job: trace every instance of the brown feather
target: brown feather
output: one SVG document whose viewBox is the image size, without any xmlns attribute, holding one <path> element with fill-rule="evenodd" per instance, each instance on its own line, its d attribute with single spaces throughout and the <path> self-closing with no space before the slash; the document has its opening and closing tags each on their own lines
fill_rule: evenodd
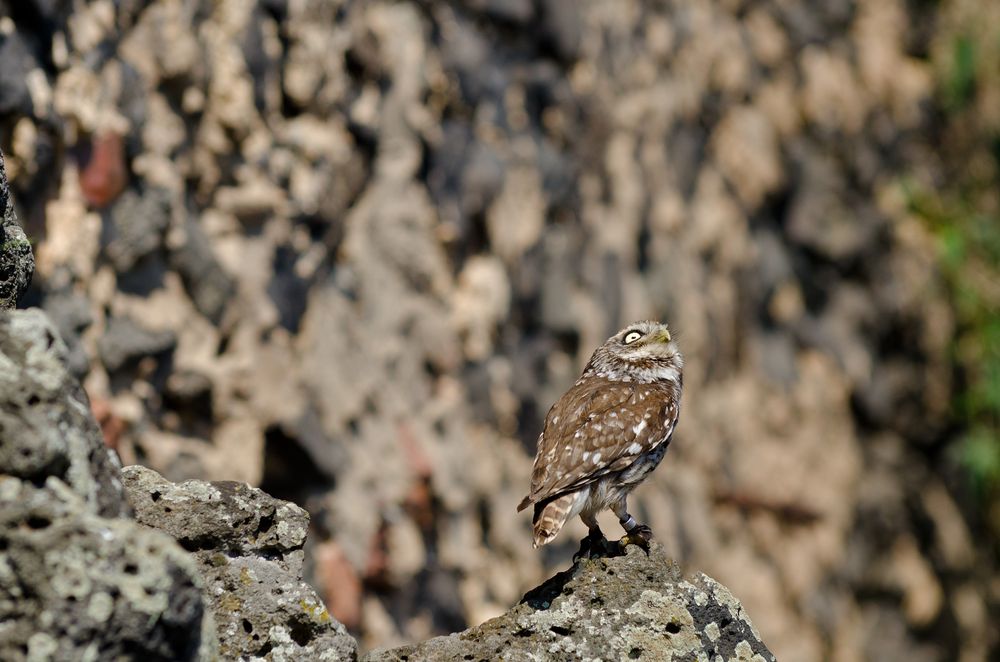
<svg viewBox="0 0 1000 662">
<path fill-rule="evenodd" d="M 533 543 L 536 548 L 548 543 L 558 535 L 566 521 L 575 498 L 575 494 L 566 494 L 562 496 L 544 503 L 536 504 L 533 520 Z"/>
<path fill-rule="evenodd" d="M 537 445 L 529 494 L 519 503 L 518 512 L 534 504 L 533 537 L 536 548 L 553 540 L 571 515 L 579 514 L 592 529 L 596 514 L 610 507 L 623 522 L 632 520 L 625 509 L 627 495 L 662 461 L 678 419 L 682 387 L 683 359 L 665 326 L 654 322 L 638 322 L 618 332 L 596 350 L 580 378 L 548 411 Z"/>
<path fill-rule="evenodd" d="M 620 382 L 595 377 L 579 381 L 557 402 L 547 417 L 533 471 L 530 501 L 539 502 L 563 492 L 574 490 L 594 481 L 606 473 L 621 469 L 669 438 L 677 418 L 677 410 L 669 393 L 673 384 L 641 384 Z"/>
</svg>

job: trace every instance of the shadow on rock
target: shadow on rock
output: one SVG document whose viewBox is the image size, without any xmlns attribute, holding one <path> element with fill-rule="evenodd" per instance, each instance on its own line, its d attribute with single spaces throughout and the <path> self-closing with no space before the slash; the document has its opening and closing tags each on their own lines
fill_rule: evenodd
<svg viewBox="0 0 1000 662">
<path fill-rule="evenodd" d="M 659 660 L 668 659 L 736 659 L 763 662 L 774 659 L 740 604 L 725 587 L 702 573 L 685 579 L 676 563 L 666 557 L 660 544 L 653 543 L 648 554 L 636 546 L 627 547 L 624 554 L 578 560 L 571 568 L 557 574 L 525 595 L 521 602 L 504 615 L 457 634 L 435 638 L 417 645 L 371 652 L 364 660 L 386 662 L 446 659 L 482 660 L 605 659 Z"/>
</svg>

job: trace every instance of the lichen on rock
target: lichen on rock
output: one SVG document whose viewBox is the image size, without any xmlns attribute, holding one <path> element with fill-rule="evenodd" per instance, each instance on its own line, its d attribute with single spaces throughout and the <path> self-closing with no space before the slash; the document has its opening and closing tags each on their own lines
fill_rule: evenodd
<svg viewBox="0 0 1000 662">
<path fill-rule="evenodd" d="M 105 448 L 101 432 L 93 418 L 86 394 L 67 368 L 68 349 L 48 317 L 40 310 L 0 312 L 0 472 L 25 480 L 39 482 L 50 476 L 59 477 L 88 503 L 95 513 L 104 516 L 122 516 L 128 511 L 118 474 L 120 467 L 116 456 Z"/>
<path fill-rule="evenodd" d="M 138 521 L 168 533 L 193 555 L 206 582 L 219 632 L 221 654 L 227 658 L 285 660 L 326 660 L 331 662 L 356 659 L 356 643 L 343 626 L 332 618 L 316 592 L 302 580 L 303 549 L 309 520 L 306 512 L 294 504 L 276 499 L 243 483 L 189 480 L 175 485 L 146 467 L 132 466 L 123 469 L 123 480 Z"/>
<path fill-rule="evenodd" d="M 740 604 L 725 587 L 702 573 L 685 580 L 679 567 L 665 556 L 661 545 L 654 543 L 648 553 L 632 545 L 620 556 L 581 560 L 526 594 L 520 603 L 505 614 L 460 633 L 436 638 L 412 646 L 372 652 L 363 659 L 367 662 L 395 662 L 446 659 L 483 660 L 741 660 L 763 662 L 775 660 Z"/>
<path fill-rule="evenodd" d="M 103 518 L 61 480 L 50 476 L 41 487 L 15 478 L 1 477 L 0 482 L 0 624 L 0 660 L 26 660 L 140 659 L 161 660 L 212 660 L 216 653 L 214 625 L 203 595 L 203 586 L 195 562 L 168 536 L 122 518 Z"/>
<path fill-rule="evenodd" d="M 34 259 L 29 240 L 18 223 L 14 210 L 13 199 L 10 195 L 2 151 L 0 153 L 0 310 L 12 309 L 27 289 L 34 271 Z"/>
<path fill-rule="evenodd" d="M 219 659 L 357 661 L 357 643 L 301 576 L 309 516 L 301 507 L 240 482 L 169 481 L 150 469 L 136 465 L 123 469 L 105 446 L 83 390 L 68 369 L 69 351 L 42 310 L 0 312 L 0 659 L 135 659 L 197 661 Z M 370 653 L 367 660 L 468 659 L 648 659 L 773 660 L 739 602 L 722 586 L 702 574 L 686 581 L 658 544 L 647 554 L 634 547 L 622 556 L 582 560 L 535 589 L 505 615 L 465 631 L 404 648 Z"/>
</svg>

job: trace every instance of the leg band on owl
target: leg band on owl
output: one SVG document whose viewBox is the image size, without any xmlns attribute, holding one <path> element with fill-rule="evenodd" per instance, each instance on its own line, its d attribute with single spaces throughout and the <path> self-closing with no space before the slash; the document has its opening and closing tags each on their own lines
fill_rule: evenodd
<svg viewBox="0 0 1000 662">
<path fill-rule="evenodd" d="M 620 519 L 620 523 L 624 529 L 628 532 L 635 528 L 637 524 L 636 520 L 630 515 L 626 515 L 628 516 Z"/>
</svg>

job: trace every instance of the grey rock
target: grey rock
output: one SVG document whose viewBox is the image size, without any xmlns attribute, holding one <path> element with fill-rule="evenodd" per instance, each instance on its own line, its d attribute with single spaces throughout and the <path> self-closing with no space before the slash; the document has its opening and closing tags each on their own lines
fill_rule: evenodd
<svg viewBox="0 0 1000 662">
<path fill-rule="evenodd" d="M 522 602 L 502 616 L 457 634 L 435 638 L 419 644 L 388 650 L 373 651 L 364 658 L 367 662 L 395 662 L 425 660 L 680 660 L 751 660 L 761 662 L 775 659 L 765 645 L 741 605 L 724 586 L 702 573 L 686 580 L 677 565 L 666 558 L 660 545 L 653 543 L 648 555 L 637 547 L 629 547 L 624 556 L 582 560 L 527 594 Z"/>
<path fill-rule="evenodd" d="M 53 23 L 61 23 L 65 22 L 66 18 L 70 13 L 72 8 L 72 0 L 14 0 L 23 5 L 29 6 L 37 15 L 41 20 Z"/>
<path fill-rule="evenodd" d="M 0 152 L 0 310 L 13 309 L 29 285 L 34 269 L 34 260 L 30 243 L 27 237 L 17 221 L 4 167 L 3 156 Z M 0 99 L 5 94 L 0 90 Z"/>
<path fill-rule="evenodd" d="M 233 279 L 224 271 L 213 253 L 208 240 L 198 223 L 192 220 L 186 224 L 187 240 L 170 254 L 170 264 L 181 276 L 187 290 L 198 310 L 214 323 L 218 323 L 221 319 L 227 303 L 235 293 L 236 289 Z"/>
<path fill-rule="evenodd" d="M 0 60 L 4 65 L 0 70 L 0 114 L 31 114 L 33 104 L 27 84 L 27 74 L 38 65 L 25 38 L 17 32 L 8 34 L 0 33 Z"/>
<path fill-rule="evenodd" d="M 194 561 L 168 536 L 125 519 L 101 518 L 60 479 L 49 477 L 42 488 L 15 478 L 0 478 L 0 659 L 12 661 L 29 660 L 143 659 L 148 660 L 211 660 L 217 655 L 213 624 L 203 598 L 202 586 Z"/>
<path fill-rule="evenodd" d="M 170 202 L 169 193 L 160 189 L 151 189 L 141 196 L 133 191 L 127 191 L 120 196 L 110 213 L 110 235 L 106 248 L 106 252 L 113 266 L 119 271 L 128 271 L 141 259 L 162 247 L 164 235 L 170 220 Z"/>
<path fill-rule="evenodd" d="M 792 151 L 795 156 L 799 182 L 791 198 L 785 225 L 786 236 L 792 242 L 806 247 L 832 261 L 841 263 L 859 258 L 879 245 L 876 240 L 882 223 L 878 215 L 865 202 L 853 198 L 844 174 L 834 159 L 810 146 L 797 145 Z"/>
<path fill-rule="evenodd" d="M 128 510 L 118 475 L 119 467 L 116 456 L 104 446 L 102 434 L 93 418 L 86 395 L 67 369 L 67 347 L 45 314 L 37 308 L 25 311 L 0 312 L 0 473 L 38 483 L 50 475 L 62 479 L 84 500 L 95 514 L 111 517 L 126 514 Z"/>
<path fill-rule="evenodd" d="M 146 356 L 152 356 L 171 350 L 176 345 L 176 336 L 170 331 L 150 331 L 141 327 L 128 317 L 114 317 L 108 320 L 107 328 L 98 342 L 98 349 L 102 362 L 109 371 L 114 372 Z"/>
<path fill-rule="evenodd" d="M 584 25 L 579 8 L 572 0 L 541 0 L 540 5 L 543 14 L 542 29 L 542 35 L 550 41 L 555 52 L 564 60 L 568 62 L 576 60 L 579 55 Z"/>
<path fill-rule="evenodd" d="M 473 11 L 481 12 L 492 19 L 510 23 L 524 25 L 533 18 L 535 9 L 531 0 L 465 0 L 464 4 Z"/>
<path fill-rule="evenodd" d="M 94 322 L 90 304 L 86 297 L 71 291 L 52 293 L 44 299 L 43 308 L 57 328 L 68 349 L 67 361 L 69 370 L 74 377 L 82 379 L 89 369 L 89 358 L 80 341 L 80 333 Z"/>
<path fill-rule="evenodd" d="M 242 483 L 191 481 L 174 484 L 148 468 L 134 466 L 123 469 L 123 479 L 138 521 L 168 533 L 195 556 L 207 586 L 219 632 L 221 654 L 228 659 L 313 660 L 356 660 L 356 643 L 341 624 L 332 618 L 315 592 L 302 579 L 303 550 L 309 521 L 307 513 L 296 505 L 272 498 L 262 491 Z"/>
</svg>

